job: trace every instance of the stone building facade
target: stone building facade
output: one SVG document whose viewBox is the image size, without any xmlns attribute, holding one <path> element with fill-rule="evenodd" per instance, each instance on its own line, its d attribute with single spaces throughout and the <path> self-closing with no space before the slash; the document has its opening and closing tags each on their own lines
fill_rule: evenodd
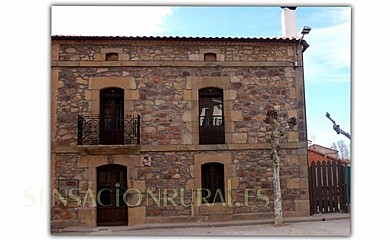
<svg viewBox="0 0 390 240">
<path fill-rule="evenodd" d="M 308 44 L 296 38 L 190 38 L 168 37 L 85 37 L 53 36 L 51 47 L 51 147 L 51 227 L 78 226 L 127 225 L 167 222 L 249 220 L 273 217 L 272 161 L 270 155 L 270 128 L 264 121 L 268 109 L 276 109 L 281 116 L 297 118 L 297 126 L 281 138 L 281 182 L 284 216 L 307 216 L 309 212 L 309 200 L 307 170 L 306 122 L 302 55 Z"/>
</svg>

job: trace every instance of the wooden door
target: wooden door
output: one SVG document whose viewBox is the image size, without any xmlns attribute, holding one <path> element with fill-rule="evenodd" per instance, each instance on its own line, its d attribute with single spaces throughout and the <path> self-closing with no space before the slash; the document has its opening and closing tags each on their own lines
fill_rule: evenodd
<svg viewBox="0 0 390 240">
<path fill-rule="evenodd" d="M 123 144 L 124 140 L 124 90 L 119 88 L 109 88 L 101 90 L 100 95 L 100 144 L 108 145 L 115 144 Z"/>
<path fill-rule="evenodd" d="M 213 162 L 209 163 L 201 164 L 201 170 L 202 198 L 203 204 L 205 199 L 208 195 L 211 196 L 207 199 L 208 203 L 225 202 L 225 193 L 224 195 L 225 190 L 224 183 L 224 166 L 222 163 Z M 219 193 L 216 192 L 219 191 Z"/>
<path fill-rule="evenodd" d="M 97 195 L 96 199 L 97 205 L 97 226 L 111 226 L 128 225 L 128 208 L 124 199 L 123 198 L 124 193 L 127 191 L 127 169 L 125 166 L 114 164 L 108 164 L 97 168 Z"/>
</svg>

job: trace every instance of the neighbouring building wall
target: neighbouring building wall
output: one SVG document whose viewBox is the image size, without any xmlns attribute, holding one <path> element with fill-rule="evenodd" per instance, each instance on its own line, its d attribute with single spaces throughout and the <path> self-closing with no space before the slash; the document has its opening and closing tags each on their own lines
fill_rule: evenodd
<svg viewBox="0 0 390 240">
<path fill-rule="evenodd" d="M 312 150 L 318 153 L 323 154 L 330 157 L 335 159 L 339 159 L 338 151 L 334 149 L 329 148 L 315 144 L 313 144 L 307 147 L 309 148 L 307 149 Z"/>
<path fill-rule="evenodd" d="M 126 177 L 127 189 L 132 189 L 129 199 L 128 224 L 164 222 L 241 220 L 273 217 L 272 162 L 270 156 L 270 129 L 264 122 L 267 109 L 276 109 L 283 117 L 297 117 L 298 125 L 282 138 L 281 178 L 283 205 L 285 216 L 305 216 L 309 214 L 309 204 L 307 174 L 307 153 L 303 77 L 302 68 L 293 64 L 297 61 L 301 64 L 300 55 L 296 55 L 297 41 L 273 42 L 207 41 L 135 39 L 120 40 L 112 39 L 95 40 L 54 38 L 52 42 L 52 140 L 51 183 L 53 196 L 51 218 L 53 227 L 77 225 L 84 226 L 96 226 L 96 208 L 92 200 L 97 195 L 96 168 L 108 164 L 117 164 L 127 167 Z M 105 145 L 90 146 L 77 144 L 78 115 L 100 114 L 100 90 L 112 87 L 124 89 L 124 113 L 140 115 L 140 144 L 130 145 Z M 200 129 L 199 91 L 206 88 L 220 89 L 223 94 L 222 102 L 224 119 L 224 144 L 199 145 Z M 223 164 L 224 201 L 208 206 L 198 198 L 202 184 L 202 165 L 209 163 Z M 58 195 L 65 196 L 67 189 L 76 188 L 79 199 L 68 195 L 62 203 Z M 215 61 L 203 61 L 207 52 L 215 56 Z M 150 160 L 150 166 L 143 161 L 145 157 Z M 113 61 L 105 59 L 113 53 Z"/>
<path fill-rule="evenodd" d="M 308 154 L 308 165 L 309 167 L 314 164 L 326 162 L 339 162 L 344 165 L 348 165 L 350 164 L 350 160 L 346 159 L 340 159 L 329 154 L 325 154 L 315 150 L 316 149 L 311 149 L 309 148 L 307 152 Z"/>
</svg>

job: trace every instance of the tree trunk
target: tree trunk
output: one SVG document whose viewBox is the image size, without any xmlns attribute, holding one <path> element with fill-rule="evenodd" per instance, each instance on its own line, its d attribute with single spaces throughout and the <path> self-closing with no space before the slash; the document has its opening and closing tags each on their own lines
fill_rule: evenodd
<svg viewBox="0 0 390 240">
<path fill-rule="evenodd" d="M 288 131 L 288 127 L 291 131 L 297 124 L 296 116 L 289 118 L 287 122 L 283 122 L 283 118 L 281 121 L 278 121 L 278 115 L 276 110 L 267 110 L 267 116 L 264 120 L 264 122 L 270 125 L 272 130 L 271 135 L 271 147 L 272 145 L 271 154 L 271 159 L 273 163 L 273 177 L 274 199 L 274 211 L 275 219 L 274 226 L 280 226 L 284 225 L 283 218 L 282 198 L 281 194 L 280 177 L 280 158 L 279 154 L 280 150 L 280 139 L 283 133 L 283 129 Z M 284 124 L 286 124 L 286 129 L 282 128 Z"/>
<path fill-rule="evenodd" d="M 283 225 L 283 221 L 282 200 L 281 194 L 280 177 L 280 159 L 279 155 L 280 143 L 280 139 L 279 124 L 274 118 L 272 125 L 273 129 L 272 134 L 272 149 L 273 171 L 273 179 L 274 195 L 275 195 L 274 202 L 274 210 L 275 220 L 274 224 L 275 226 L 279 226 Z"/>
</svg>

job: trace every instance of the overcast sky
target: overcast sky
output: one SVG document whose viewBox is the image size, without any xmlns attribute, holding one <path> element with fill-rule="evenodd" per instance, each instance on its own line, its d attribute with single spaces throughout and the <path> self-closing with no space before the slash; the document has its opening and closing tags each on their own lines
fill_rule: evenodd
<svg viewBox="0 0 390 240">
<path fill-rule="evenodd" d="M 51 29 L 53 35 L 116 36 L 186 36 L 209 37 L 268 37 L 281 36 L 281 7 L 230 7 L 214 6 L 210 7 L 191 6 L 173 7 L 167 6 L 53 6 L 51 11 L 52 21 Z M 325 113 L 329 112 L 331 116 L 343 130 L 350 133 L 351 107 L 350 97 L 351 81 L 350 69 L 351 63 L 351 7 L 297 7 L 297 32 L 305 25 L 309 26 L 313 29 L 305 38 L 310 45 L 304 56 L 306 85 L 308 130 L 308 138 L 314 142 L 328 147 L 334 142 L 344 140 L 348 145 L 349 141 L 344 135 L 339 135 L 333 130 L 331 122 L 325 117 Z"/>
</svg>

